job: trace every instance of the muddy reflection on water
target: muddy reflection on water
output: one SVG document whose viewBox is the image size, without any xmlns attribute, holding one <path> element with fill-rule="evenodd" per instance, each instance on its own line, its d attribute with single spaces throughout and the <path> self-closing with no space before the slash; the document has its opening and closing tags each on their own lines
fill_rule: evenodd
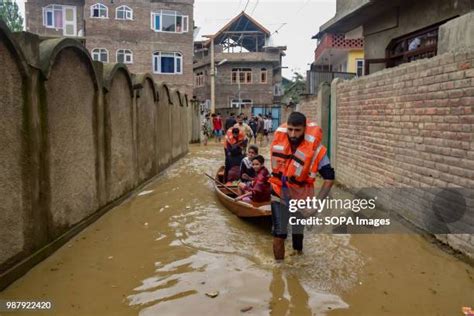
<svg viewBox="0 0 474 316">
<path fill-rule="evenodd" d="M 357 271 L 362 265 L 362 261 L 356 249 L 349 245 L 349 236 L 310 235 L 306 240 L 306 250 L 316 255 L 308 256 L 290 257 L 285 264 L 276 265 L 272 258 L 270 228 L 269 221 L 254 220 L 246 221 L 237 218 L 219 204 L 212 192 L 213 188 L 212 182 L 203 173 L 213 174 L 221 162 L 222 149 L 218 147 L 210 147 L 204 152 L 195 153 L 185 158 L 164 174 L 163 180 L 173 193 L 177 190 L 187 194 L 185 200 L 165 199 L 173 208 L 181 210 L 169 215 L 167 225 L 173 233 L 160 242 L 168 242 L 170 249 L 186 249 L 186 256 L 178 255 L 169 262 L 157 262 L 155 273 L 134 289 L 135 294 L 128 296 L 131 306 L 141 306 L 140 315 L 152 315 L 158 313 L 170 314 L 207 313 L 213 310 L 225 313 L 239 314 L 241 309 L 250 308 L 253 314 L 268 314 L 269 310 L 279 315 L 295 312 L 311 315 L 311 311 L 325 310 L 348 306 L 339 297 L 331 292 L 350 288 L 357 281 Z M 215 298 L 210 298 L 204 295 L 216 291 L 220 294 Z M 338 254 L 329 256 L 324 253 Z"/>
</svg>

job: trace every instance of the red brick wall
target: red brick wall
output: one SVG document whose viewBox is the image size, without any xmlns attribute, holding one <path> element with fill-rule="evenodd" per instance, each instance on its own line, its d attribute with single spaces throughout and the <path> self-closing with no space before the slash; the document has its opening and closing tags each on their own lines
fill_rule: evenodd
<svg viewBox="0 0 474 316">
<path fill-rule="evenodd" d="M 302 97 L 299 103 L 296 108 L 296 112 L 297 111 L 301 112 L 306 115 L 307 119 L 311 120 L 312 121 L 316 121 L 318 103 L 318 99 L 316 95 L 308 95 L 310 96 L 306 96 Z"/>
<path fill-rule="evenodd" d="M 474 52 L 467 53 L 450 53 L 384 70 L 365 77 L 337 84 L 337 134 L 336 177 L 338 181 L 353 189 L 366 187 L 447 188 L 474 188 Z M 415 193 L 405 199 L 395 195 L 378 196 L 378 204 L 395 210 L 410 221 L 421 227 L 424 219 L 432 215 L 433 196 L 419 196 Z M 468 234 L 460 235 L 436 235 L 451 246 L 474 258 L 474 237 Z M 474 199 L 467 198 L 467 208 L 474 208 Z M 461 224 L 465 225 L 469 224 L 465 216 Z"/>
<path fill-rule="evenodd" d="M 337 88 L 337 153 L 338 179 L 342 182 L 355 187 L 374 185 L 380 186 L 403 185 L 418 187 L 427 186 L 440 187 L 455 186 L 474 188 L 474 115 L 473 111 L 474 97 L 474 53 L 448 54 L 382 71 L 366 77 L 340 83 Z"/>
</svg>

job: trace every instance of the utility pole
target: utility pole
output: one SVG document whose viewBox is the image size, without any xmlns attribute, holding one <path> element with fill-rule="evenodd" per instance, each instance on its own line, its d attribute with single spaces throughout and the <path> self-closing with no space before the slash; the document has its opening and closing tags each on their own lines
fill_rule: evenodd
<svg viewBox="0 0 474 316">
<path fill-rule="evenodd" d="M 215 114 L 215 77 L 216 73 L 215 64 L 214 43 L 214 35 L 203 35 L 204 38 L 209 38 L 210 40 L 210 67 L 211 87 L 211 114 Z"/>
<path fill-rule="evenodd" d="M 241 95 L 241 91 L 240 72 L 240 68 L 236 68 L 238 69 L 237 72 L 238 89 L 238 94 L 239 110 L 239 116 L 242 112 L 242 106 Z"/>
<path fill-rule="evenodd" d="M 215 60 L 214 51 L 214 38 L 215 37 L 211 36 L 211 58 L 210 62 L 211 66 L 210 72 L 211 80 L 211 114 L 215 114 L 215 63 L 214 58 Z"/>
<path fill-rule="evenodd" d="M 210 46 L 210 66 L 211 88 L 211 114 L 215 113 L 216 102 L 215 101 L 215 91 L 216 85 L 215 81 L 216 73 L 215 56 L 214 49 L 214 35 L 203 35 L 203 37 L 208 38 L 211 40 Z M 227 59 L 223 59 L 216 65 L 219 66 L 227 62 Z"/>
</svg>

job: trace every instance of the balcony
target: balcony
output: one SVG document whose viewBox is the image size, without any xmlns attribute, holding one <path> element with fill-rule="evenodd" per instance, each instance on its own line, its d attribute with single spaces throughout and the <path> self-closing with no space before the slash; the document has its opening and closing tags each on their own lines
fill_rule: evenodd
<svg viewBox="0 0 474 316">
<path fill-rule="evenodd" d="M 266 62 L 270 62 L 279 65 L 281 59 L 280 52 L 251 52 L 237 53 L 233 53 L 215 52 L 215 62 L 217 63 L 223 60 L 227 60 L 228 63 L 234 63 L 232 62 L 243 63 L 251 63 L 255 62 L 257 63 Z M 208 64 L 210 64 L 210 55 L 200 56 L 195 53 L 194 60 L 195 62 L 193 67 L 198 68 Z"/>
<path fill-rule="evenodd" d="M 345 51 L 359 49 L 363 49 L 364 45 L 364 39 L 362 38 L 350 39 L 346 39 L 344 34 L 332 34 L 328 33 L 323 36 L 318 45 L 315 51 L 315 63 L 318 63 L 328 50 L 331 49 L 331 51 Z"/>
</svg>

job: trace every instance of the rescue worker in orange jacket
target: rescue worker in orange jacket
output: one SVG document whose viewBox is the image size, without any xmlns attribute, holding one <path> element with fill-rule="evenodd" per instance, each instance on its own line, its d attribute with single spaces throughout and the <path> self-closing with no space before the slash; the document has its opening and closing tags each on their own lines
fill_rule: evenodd
<svg viewBox="0 0 474 316">
<path fill-rule="evenodd" d="M 247 142 L 247 138 L 244 132 L 238 128 L 236 127 L 232 127 L 227 130 L 225 137 L 224 143 L 224 147 L 226 155 L 227 157 L 233 147 L 238 146 L 242 148 L 243 149 Z"/>
<path fill-rule="evenodd" d="M 327 149 L 321 144 L 322 136 L 322 129 L 314 123 L 307 121 L 305 115 L 299 112 L 292 112 L 288 118 L 287 123 L 280 126 L 275 132 L 273 141 L 270 148 L 271 152 L 271 160 L 272 176 L 270 180 L 272 187 L 272 200 L 271 204 L 272 216 L 273 251 L 276 260 L 284 260 L 285 252 L 284 242 L 287 236 L 288 223 L 291 216 L 303 218 L 301 212 L 289 213 L 289 204 L 291 199 L 304 199 L 314 197 L 314 183 L 318 172 L 324 180 L 323 184 L 316 198 L 323 199 L 328 195 L 336 175 L 327 156 Z M 304 225 L 292 225 L 292 239 L 293 249 L 296 254 L 301 254 L 303 247 L 303 239 Z"/>
</svg>

